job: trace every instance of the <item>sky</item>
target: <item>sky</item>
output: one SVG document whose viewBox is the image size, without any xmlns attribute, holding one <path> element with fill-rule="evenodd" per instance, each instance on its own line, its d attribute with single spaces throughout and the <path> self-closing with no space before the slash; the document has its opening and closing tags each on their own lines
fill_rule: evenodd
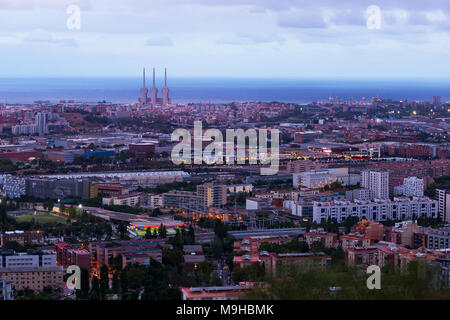
<svg viewBox="0 0 450 320">
<path fill-rule="evenodd" d="M 450 0 L 195 0 L 0 0 L 0 77 L 135 77 L 141 75 L 143 67 L 156 69 L 160 76 L 166 66 L 171 77 L 202 77 L 273 78 L 297 77 L 306 78 L 449 78 L 450 64 Z"/>
</svg>

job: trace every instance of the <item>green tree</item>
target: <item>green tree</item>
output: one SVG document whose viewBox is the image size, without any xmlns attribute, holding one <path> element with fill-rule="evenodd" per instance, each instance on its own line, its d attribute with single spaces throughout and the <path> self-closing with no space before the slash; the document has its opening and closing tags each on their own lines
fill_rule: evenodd
<svg viewBox="0 0 450 320">
<path fill-rule="evenodd" d="M 112 280 L 112 292 L 118 294 L 120 290 L 120 282 L 118 274 L 118 272 L 114 272 Z"/>
<path fill-rule="evenodd" d="M 97 277 L 98 276 L 93 276 L 92 279 L 92 286 L 90 294 L 91 298 L 91 299 L 95 300 L 99 300 L 100 298 L 100 290 L 99 281 Z"/>
<path fill-rule="evenodd" d="M 102 265 L 101 269 L 100 270 L 100 291 L 102 298 L 109 290 L 109 279 L 108 268 L 106 265 Z"/>
</svg>

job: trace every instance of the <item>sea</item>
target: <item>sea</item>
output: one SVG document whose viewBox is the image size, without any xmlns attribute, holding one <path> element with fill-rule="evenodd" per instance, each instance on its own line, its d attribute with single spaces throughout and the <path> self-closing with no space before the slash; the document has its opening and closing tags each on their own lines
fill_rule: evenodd
<svg viewBox="0 0 450 320">
<path fill-rule="evenodd" d="M 450 78 L 440 79 L 420 78 L 408 79 L 357 79 L 335 78 L 324 79 L 288 78 L 168 78 L 168 85 L 173 103 L 226 103 L 236 101 L 257 101 L 270 102 L 274 101 L 303 104 L 327 100 L 330 96 L 337 99 L 360 101 L 363 97 L 367 100 L 375 96 L 396 101 L 402 100 L 413 101 L 432 101 L 433 96 L 440 96 L 442 101 L 450 100 Z M 81 103 L 96 103 L 102 101 L 113 103 L 135 103 L 139 97 L 142 80 L 138 78 L 113 77 L 107 78 L 0 78 L 0 104 L 25 104 L 37 101 L 49 101 L 53 103 L 62 100 L 70 100 Z M 163 86 L 163 79 L 157 79 L 158 96 L 161 96 L 161 90 Z"/>
</svg>

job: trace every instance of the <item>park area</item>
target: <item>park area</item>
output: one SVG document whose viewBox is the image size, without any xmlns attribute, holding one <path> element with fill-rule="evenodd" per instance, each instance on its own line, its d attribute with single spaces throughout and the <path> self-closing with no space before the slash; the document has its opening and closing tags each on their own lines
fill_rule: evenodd
<svg viewBox="0 0 450 320">
<path fill-rule="evenodd" d="M 61 217 L 47 214 L 39 214 L 37 215 L 25 215 L 17 216 L 16 219 L 17 222 L 33 222 L 33 218 L 36 223 L 42 224 L 53 223 L 60 223 L 65 224 L 67 223 L 66 219 L 65 219 Z"/>
</svg>

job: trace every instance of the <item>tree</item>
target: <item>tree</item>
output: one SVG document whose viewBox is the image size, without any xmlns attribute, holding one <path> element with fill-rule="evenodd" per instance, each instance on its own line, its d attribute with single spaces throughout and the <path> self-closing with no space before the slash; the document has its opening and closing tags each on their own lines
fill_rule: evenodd
<svg viewBox="0 0 450 320">
<path fill-rule="evenodd" d="M 159 237 L 162 238 L 166 238 L 167 236 L 167 232 L 166 228 L 162 223 L 159 228 Z"/>
<path fill-rule="evenodd" d="M 106 265 L 102 265 L 101 269 L 100 270 L 100 291 L 102 298 L 109 290 L 109 279 L 108 268 Z"/>
<path fill-rule="evenodd" d="M 312 252 L 316 253 L 317 252 L 321 252 L 325 249 L 321 241 L 314 241 L 313 243 L 312 241 L 311 248 L 310 247 L 311 251 Z"/>
<path fill-rule="evenodd" d="M 222 255 L 224 251 L 224 243 L 222 239 L 217 234 L 214 238 L 212 245 L 212 251 L 213 255 L 217 258 L 220 258 Z"/>
<path fill-rule="evenodd" d="M 97 277 L 98 276 L 93 276 L 92 281 L 92 286 L 90 294 L 91 295 L 91 299 L 95 300 L 99 300 L 100 298 L 100 290 L 99 281 Z"/>
<path fill-rule="evenodd" d="M 80 287 L 82 287 L 78 290 L 76 290 L 76 294 L 77 298 L 87 298 L 89 293 L 89 273 L 87 269 L 83 268 L 81 268 L 81 273 L 80 278 L 81 276 L 80 283 Z"/>
<path fill-rule="evenodd" d="M 117 229 L 120 235 L 120 238 L 123 239 L 125 238 L 125 234 L 127 230 L 126 226 L 123 222 L 119 222 L 118 228 Z"/>
<path fill-rule="evenodd" d="M 120 278 L 120 286 L 121 292 L 122 294 L 127 292 L 128 290 L 128 285 L 127 270 L 125 269 L 123 270 L 122 270 Z"/>
<path fill-rule="evenodd" d="M 118 272 L 114 272 L 112 280 L 112 292 L 118 294 L 120 290 L 120 282 L 118 274 Z"/>
<path fill-rule="evenodd" d="M 189 238 L 189 242 L 188 244 L 194 245 L 196 243 L 195 238 L 195 233 L 194 229 L 192 225 L 190 225 L 188 231 Z"/>
<path fill-rule="evenodd" d="M 152 239 L 153 237 L 152 230 L 153 229 L 149 227 L 149 228 L 146 229 L 145 238 L 148 239 Z"/>
</svg>

